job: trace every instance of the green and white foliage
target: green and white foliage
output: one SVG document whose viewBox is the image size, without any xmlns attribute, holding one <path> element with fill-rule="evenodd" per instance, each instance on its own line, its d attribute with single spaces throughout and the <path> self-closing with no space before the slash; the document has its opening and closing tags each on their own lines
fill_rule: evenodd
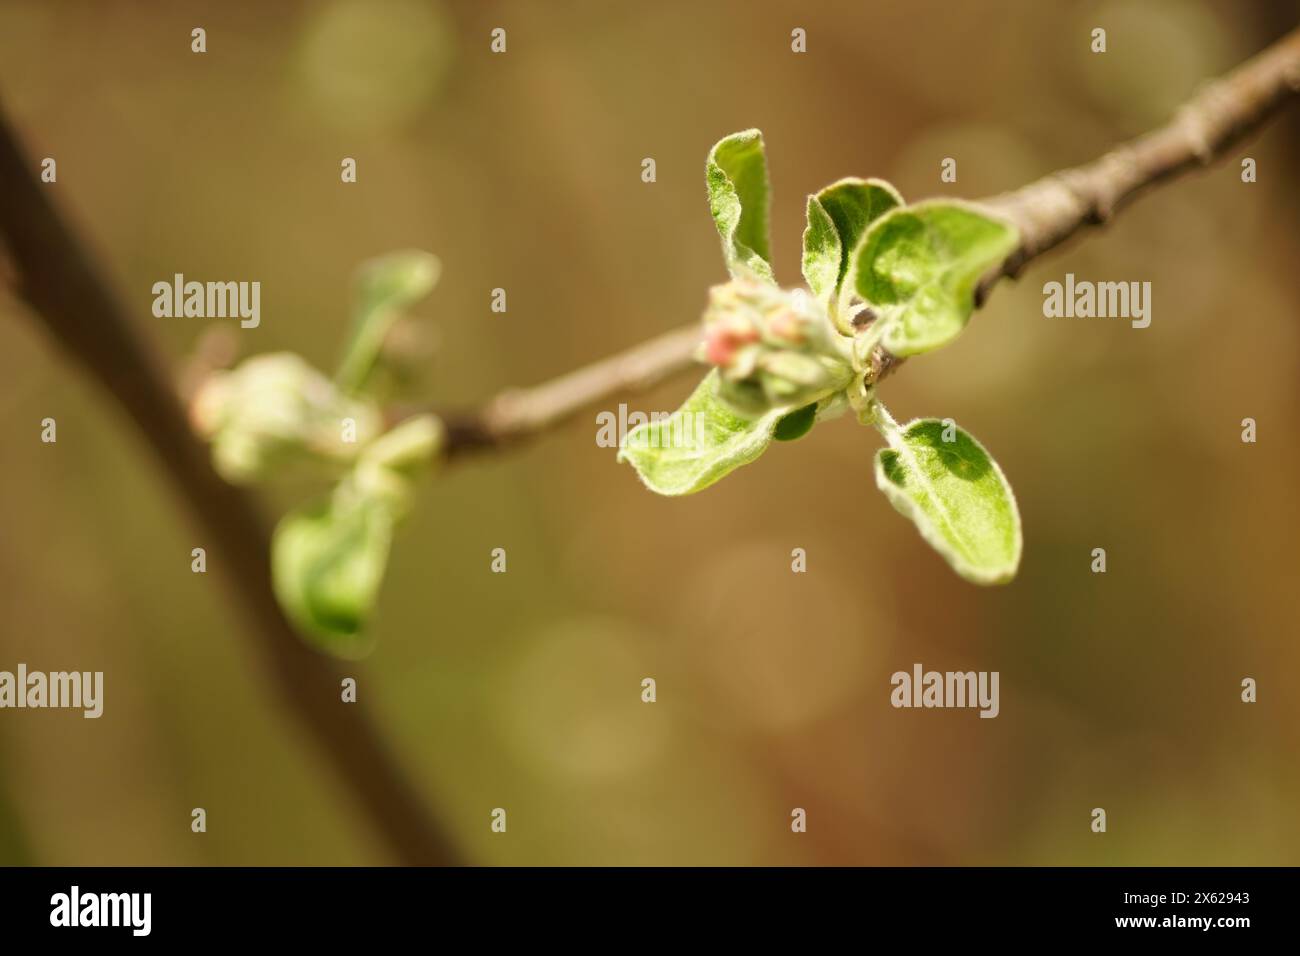
<svg viewBox="0 0 1300 956">
<path fill-rule="evenodd" d="M 318 500 L 293 510 L 279 521 L 272 538 L 272 587 L 286 615 L 304 637 L 330 654 L 357 657 L 371 647 L 367 631 L 382 583 L 394 530 L 409 510 L 419 482 L 429 471 L 443 444 L 442 421 L 426 413 L 388 427 L 379 406 L 394 383 L 383 344 L 397 321 L 435 286 L 440 267 L 436 257 L 413 250 L 391 254 L 364 264 L 358 273 L 353 327 L 336 375 L 332 380 L 293 353 L 255 355 L 232 370 L 213 373 L 200 387 L 190 409 L 196 429 L 212 443 L 214 466 L 231 483 L 249 483 L 293 473 L 333 482 L 333 491 Z"/>
<path fill-rule="evenodd" d="M 976 286 L 987 270 L 1001 264 L 1017 244 L 1016 229 L 970 205 L 945 200 L 927 202 L 893 210 L 871 225 L 854 254 L 853 272 L 856 293 L 876 310 L 881 323 L 880 342 L 896 356 L 909 356 L 934 350 L 949 343 L 962 331 L 972 311 Z"/>
<path fill-rule="evenodd" d="M 722 240 L 724 257 L 733 276 L 752 274 L 773 282 L 769 243 L 769 186 L 764 145 L 761 132 L 751 129 L 727 137 L 715 144 L 706 161 L 706 179 L 710 209 Z"/>
<path fill-rule="evenodd" d="M 707 194 L 731 280 L 710 290 L 699 357 L 713 367 L 676 415 L 635 428 L 625 439 L 618 460 L 630 462 L 648 488 L 663 495 L 683 495 L 701 491 L 761 455 L 774 440 L 797 440 L 817 422 L 852 408 L 860 422 L 876 426 L 889 445 L 875 456 L 876 485 L 959 575 L 978 584 L 1010 581 L 1019 565 L 1023 537 L 1015 498 L 1000 468 L 978 441 L 948 420 L 922 419 L 898 427 L 875 395 L 876 354 L 882 349 L 899 357 L 923 354 L 948 344 L 962 331 L 973 310 L 980 279 L 1000 268 L 1019 243 L 1015 227 L 974 204 L 936 199 L 908 205 L 890 184 L 876 179 L 843 179 L 808 197 L 801 267 L 808 290 L 780 288 L 773 272 L 768 231 L 770 198 L 764 142 L 759 130 L 747 130 L 724 138 L 710 150 L 706 163 Z M 706 424 L 695 437 L 673 424 L 681 415 Z"/>
<path fill-rule="evenodd" d="M 1000 468 L 978 441 L 965 431 L 937 419 L 919 419 L 899 428 L 881 405 L 876 406 L 889 447 L 878 451 L 875 460 L 876 484 L 900 513 L 912 520 L 923 537 L 963 577 L 977 584 L 1000 584 L 1012 579 L 1018 567 L 1022 544 L 1021 525 L 1014 495 Z"/>
</svg>

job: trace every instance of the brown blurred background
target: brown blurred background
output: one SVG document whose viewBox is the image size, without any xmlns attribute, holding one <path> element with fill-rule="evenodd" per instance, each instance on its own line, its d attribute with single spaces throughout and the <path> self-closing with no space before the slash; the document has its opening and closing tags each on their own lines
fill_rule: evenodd
<svg viewBox="0 0 1300 956">
<path fill-rule="evenodd" d="M 1300 114 L 1294 109 L 1212 171 L 1159 188 L 1100 231 L 1002 285 L 956 345 L 908 366 L 881 391 L 896 416 L 952 416 L 990 447 L 1016 489 L 1026 530 L 1022 573 L 1008 588 L 980 590 L 956 578 L 873 487 L 874 433 L 838 420 L 688 500 L 655 498 L 596 441 L 593 414 L 521 451 L 459 465 L 429 487 L 396 544 L 379 611 L 377 653 L 352 669 L 411 773 L 475 862 L 530 864 L 1300 864 L 1296 608 L 1297 232 Z M 439 330 L 440 347 L 422 398 L 471 405 L 510 385 L 535 383 L 692 319 L 725 271 L 703 192 L 703 157 L 721 135 L 757 125 L 768 138 L 777 278 L 797 284 L 804 195 L 843 175 L 885 176 L 907 196 L 984 196 L 1091 157 L 1166 118 L 1181 99 L 1300 21 L 1296 3 L 540 2 L 70 3 L 0 2 L 0 96 L 35 157 L 58 158 L 57 198 L 93 243 L 143 326 L 181 365 L 206 322 L 151 317 L 151 283 L 171 277 L 262 281 L 262 327 L 236 334 L 245 353 L 289 348 L 330 369 L 346 329 L 349 273 L 368 256 L 415 245 L 443 258 L 443 280 L 420 312 Z M 0 862 L 54 864 L 303 864 L 387 862 L 386 854 L 250 656 L 219 571 L 190 573 L 194 532 L 127 421 L 60 359 L 14 297 L 1 296 L 0 668 L 105 670 L 105 714 L 0 710 Z M 1001 671 L 1001 715 L 891 709 L 889 674 L 912 666 Z M 1152 282 L 1153 324 L 1043 318 L 1041 285 L 1070 271 L 1081 279 Z M 692 375 L 627 401 L 632 409 L 672 410 L 694 384 Z M 297 500 L 282 488 L 265 493 L 268 515 Z M 491 288 L 508 289 L 508 315 L 488 311 Z M 343 156 L 358 159 L 359 183 L 338 182 Z M 489 833 L 491 808 L 508 809 L 509 833 Z M 790 833 L 790 808 L 808 809 L 808 834 Z M 489 30 L 507 28 L 508 53 L 489 53 Z M 1092 27 L 1108 29 L 1108 53 L 1088 52 Z M 58 444 L 38 442 L 43 417 L 58 419 Z M 1258 184 L 1239 182 L 1242 156 L 1258 160 Z M 190 833 L 190 808 L 207 808 L 208 833 Z M 1259 680 L 1259 703 L 1239 702 L 1244 676 Z M 1089 812 L 1106 807 L 1110 832 L 1091 834 Z M 1109 573 L 1089 572 L 1092 548 L 1107 548 Z M 939 162 L 958 159 L 958 183 L 939 183 Z M 807 549 L 808 574 L 790 573 L 791 548 Z M 488 572 L 494 547 L 508 550 L 508 574 Z M 808 54 L 789 52 L 793 27 L 807 29 Z M 644 676 L 658 679 L 658 703 L 640 703 Z M 208 53 L 189 52 L 193 27 L 207 29 Z M 1245 416 L 1259 421 L 1258 444 L 1240 442 Z M 640 182 L 641 158 L 656 158 L 657 183 Z"/>
</svg>

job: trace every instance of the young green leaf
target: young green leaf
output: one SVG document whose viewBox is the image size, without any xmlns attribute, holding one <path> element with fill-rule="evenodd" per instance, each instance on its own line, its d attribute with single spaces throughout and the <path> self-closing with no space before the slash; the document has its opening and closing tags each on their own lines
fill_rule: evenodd
<svg viewBox="0 0 1300 956">
<path fill-rule="evenodd" d="M 842 258 L 841 241 L 832 218 L 816 196 L 810 195 L 807 200 L 806 211 L 806 227 L 803 235 L 802 272 L 812 294 L 825 303 L 832 298 L 836 290 Z"/>
<path fill-rule="evenodd" d="M 212 443 L 213 462 L 220 474 L 232 483 L 244 483 L 305 470 L 326 475 L 351 462 L 383 427 L 381 410 L 368 398 L 343 396 L 331 381 L 294 352 L 253 355 L 233 369 L 216 371 L 206 378 L 191 401 L 191 419 L 196 429 Z M 341 423 L 352 420 L 355 441 L 345 441 Z"/>
<path fill-rule="evenodd" d="M 1018 240 L 1016 228 L 969 205 L 948 201 L 930 201 L 888 212 L 869 227 L 855 255 L 853 280 L 857 293 L 879 310 L 883 345 L 895 355 L 904 356 L 930 351 L 948 343 L 963 329 L 974 307 L 974 291 L 981 277 L 1004 260 L 1016 247 Z"/>
<path fill-rule="evenodd" d="M 409 512 L 419 482 L 431 468 L 445 435 L 445 428 L 441 420 L 432 414 L 422 414 L 407 419 L 380 436 L 362 451 L 353 470 L 335 495 L 352 494 L 358 499 L 385 507 L 396 522 Z"/>
<path fill-rule="evenodd" d="M 959 575 L 977 584 L 996 584 L 1008 581 L 1016 574 L 1022 550 L 1021 524 L 1015 497 L 1000 468 L 978 441 L 954 425 L 935 419 L 918 419 L 901 428 L 893 426 L 884 430 L 891 446 L 878 452 L 875 461 L 876 483 L 897 510 L 914 522 L 924 539 L 944 557 Z"/>
<path fill-rule="evenodd" d="M 802 437 L 809 432 L 815 423 L 818 410 L 819 403 L 814 402 L 802 408 L 784 415 L 776 424 L 773 434 L 773 438 L 778 441 L 794 441 Z"/>
<path fill-rule="evenodd" d="M 427 295 L 437 283 L 441 269 L 440 261 L 432 254 L 416 250 L 391 253 L 369 261 L 360 268 L 356 282 L 353 326 L 335 381 L 344 393 L 355 394 L 363 390 L 376 367 L 386 335 L 403 311 Z"/>
<path fill-rule="evenodd" d="M 771 410 L 754 419 L 739 417 L 722 402 L 717 393 L 719 374 L 714 369 L 704 379 L 681 408 L 670 416 L 641 425 L 627 433 L 617 459 L 630 462 L 648 488 L 660 494 L 675 496 L 695 493 L 709 486 L 737 468 L 756 459 L 769 445 L 778 422 L 791 411 L 788 407 Z"/>
<path fill-rule="evenodd" d="M 852 252 L 871 223 L 888 211 L 902 205 L 902 196 L 889 184 L 883 180 L 847 178 L 830 185 L 807 200 L 807 227 L 804 234 L 803 273 L 813 293 L 825 303 L 834 303 L 837 311 L 841 294 L 848 271 Z"/>
<path fill-rule="evenodd" d="M 272 584 L 280 605 L 298 629 L 326 652 L 343 657 L 359 656 L 369 648 L 363 629 L 373 609 L 384 574 L 391 540 L 392 520 L 386 508 L 362 502 L 343 507 L 334 501 L 295 510 L 284 517 L 276 527 L 272 541 Z"/>
<path fill-rule="evenodd" d="M 710 209 L 723 242 L 723 249 L 729 270 L 733 276 L 751 273 L 769 281 L 774 281 L 770 260 L 769 225 L 769 187 L 763 138 L 760 130 L 753 129 L 733 134 L 719 141 L 710 151 L 706 164 L 706 180 Z"/>
</svg>

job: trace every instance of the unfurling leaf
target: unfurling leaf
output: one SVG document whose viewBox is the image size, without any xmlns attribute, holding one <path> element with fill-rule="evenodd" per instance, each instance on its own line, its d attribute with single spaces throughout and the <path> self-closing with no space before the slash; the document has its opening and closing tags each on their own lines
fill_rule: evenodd
<svg viewBox="0 0 1300 956">
<path fill-rule="evenodd" d="M 904 356 L 930 351 L 948 343 L 963 329 L 974 307 L 974 291 L 983 274 L 1003 262 L 1018 243 L 1016 228 L 972 206 L 950 201 L 930 201 L 888 212 L 869 227 L 855 256 L 853 281 L 858 294 L 878 310 L 883 345 L 895 355 Z"/>
<path fill-rule="evenodd" d="M 838 283 L 840 265 L 842 257 L 841 242 L 833 220 L 816 196 L 809 195 L 806 207 L 806 227 L 803 235 L 802 272 L 812 294 L 826 303 L 833 299 Z"/>
<path fill-rule="evenodd" d="M 771 410 L 754 419 L 737 416 L 717 395 L 719 373 L 714 369 L 704 379 L 681 408 L 670 416 L 639 426 L 626 435 L 617 460 L 630 462 L 648 488 L 662 495 L 684 495 L 700 491 L 739 467 L 756 459 L 769 445 L 778 422 L 791 411 L 788 407 Z"/>
<path fill-rule="evenodd" d="M 445 428 L 441 420 L 432 414 L 422 414 L 403 421 L 371 443 L 360 455 L 352 472 L 340 485 L 336 492 L 336 501 L 346 501 L 349 495 L 358 501 L 384 506 L 395 521 L 402 520 L 410 510 L 417 484 L 430 470 L 445 437 Z"/>
<path fill-rule="evenodd" d="M 383 428 L 380 409 L 368 399 L 343 395 L 332 382 L 295 353 L 270 353 L 252 356 L 232 370 L 214 372 L 202 384 L 191 402 L 190 415 L 196 430 L 211 442 L 215 467 L 231 483 L 246 483 L 299 468 L 332 472 L 356 459 L 357 452 Z M 351 422 L 354 441 L 344 441 L 342 422 Z"/>
<path fill-rule="evenodd" d="M 875 462 L 876 483 L 897 510 L 914 522 L 923 537 L 964 578 L 978 584 L 1006 583 L 1016 574 L 1022 550 L 1021 522 L 1014 495 L 1002 472 L 980 443 L 957 426 L 935 419 L 922 419 L 885 431 L 891 447 L 878 451 Z"/>
<path fill-rule="evenodd" d="M 393 521 L 386 508 L 364 502 L 342 504 L 336 500 L 290 512 L 277 524 L 272 541 L 272 583 L 279 603 L 299 631 L 328 653 L 344 657 L 356 657 L 370 648 L 364 630 L 376 602 L 387 561 Z"/>
<path fill-rule="evenodd" d="M 719 141 L 710 151 L 706 164 L 706 180 L 710 209 L 722 239 L 724 255 L 731 275 L 740 276 L 751 273 L 769 281 L 774 281 L 771 263 L 769 232 L 769 187 L 763 139 L 760 131 L 753 129 L 733 134 Z"/>
<path fill-rule="evenodd" d="M 356 282 L 353 325 L 336 378 L 339 388 L 346 393 L 355 394 L 364 390 L 378 363 L 384 341 L 393 325 L 405 310 L 428 294 L 436 285 L 441 269 L 440 261 L 432 254 L 416 250 L 391 253 L 369 261 L 360 268 Z"/>
<path fill-rule="evenodd" d="M 846 178 L 827 187 L 807 200 L 807 226 L 804 234 L 803 273 L 813 293 L 832 308 L 832 315 L 838 314 L 841 294 L 852 290 L 844 285 L 853 252 L 871 223 L 888 211 L 902 205 L 902 196 L 889 184 L 881 180 Z"/>
</svg>

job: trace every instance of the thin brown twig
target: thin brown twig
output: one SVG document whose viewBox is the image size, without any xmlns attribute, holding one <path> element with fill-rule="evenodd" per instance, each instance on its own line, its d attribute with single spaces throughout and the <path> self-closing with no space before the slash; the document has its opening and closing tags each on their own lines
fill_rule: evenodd
<svg viewBox="0 0 1300 956">
<path fill-rule="evenodd" d="M 984 277 L 976 292 L 976 306 L 982 306 L 998 279 L 1018 276 L 1027 264 L 1090 226 L 1107 223 L 1117 210 L 1150 187 L 1221 158 L 1228 149 L 1261 126 L 1300 92 L 1300 32 L 1297 28 L 1225 76 L 1210 83 L 1178 110 L 1171 122 L 1114 149 L 1091 163 L 1051 174 L 1018 190 L 981 200 L 977 204 L 1013 222 L 1019 230 L 1020 244 L 999 268 Z M 447 458 L 455 459 L 470 451 L 500 449 L 557 426 L 614 395 L 650 388 L 690 368 L 701 333 L 700 323 L 694 323 L 539 386 L 505 391 L 480 408 L 446 415 L 448 429 Z M 879 347 L 873 358 L 876 381 L 883 379 L 904 363 Z"/>
<path fill-rule="evenodd" d="M 212 468 L 208 448 L 193 435 L 165 362 L 136 328 L 83 246 L 50 202 L 51 189 L 41 185 L 13 130 L 0 112 L 0 181 L 6 184 L 0 208 L 0 232 L 14 267 L 17 289 L 56 344 L 114 397 L 152 451 L 201 533 L 209 558 L 232 586 L 232 603 L 243 612 L 247 635 L 264 658 L 280 698 L 311 735 L 347 790 L 351 791 L 395 859 L 412 864 L 452 864 L 462 862 L 456 846 L 427 809 L 427 802 L 406 777 L 361 703 L 341 702 L 342 670 L 307 647 L 286 622 L 270 588 L 269 534 L 249 495 L 223 481 Z"/>
<path fill-rule="evenodd" d="M 625 351 L 531 388 L 505 390 L 477 411 L 441 415 L 447 428 L 446 455 L 451 458 L 472 451 L 497 449 L 558 426 L 594 403 L 613 394 L 644 390 L 690 366 L 700 338 L 699 324 L 691 324 L 650 340 Z"/>
</svg>

